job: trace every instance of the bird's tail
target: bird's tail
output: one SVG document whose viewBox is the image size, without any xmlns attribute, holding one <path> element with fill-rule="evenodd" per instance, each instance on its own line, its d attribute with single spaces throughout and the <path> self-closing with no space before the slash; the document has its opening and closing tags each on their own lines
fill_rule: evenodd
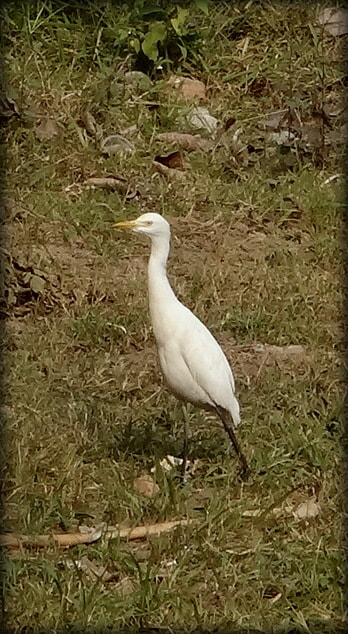
<svg viewBox="0 0 348 634">
<path fill-rule="evenodd" d="M 233 422 L 235 429 L 241 423 L 240 410 L 239 404 L 237 399 L 234 396 L 233 399 L 231 403 L 230 412 Z"/>
</svg>

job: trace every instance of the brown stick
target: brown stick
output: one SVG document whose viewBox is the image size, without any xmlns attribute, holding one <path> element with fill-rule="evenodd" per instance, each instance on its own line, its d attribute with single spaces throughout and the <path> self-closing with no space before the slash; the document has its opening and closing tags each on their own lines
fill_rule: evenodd
<svg viewBox="0 0 348 634">
<path fill-rule="evenodd" d="M 36 547 L 57 546 L 62 548 L 80 544 L 90 543 L 99 539 L 101 534 L 94 533 L 74 533 L 43 535 L 32 536 L 20 534 L 5 534 L 0 536 L 0 546 L 11 548 L 19 548 L 22 546 Z"/>
<path fill-rule="evenodd" d="M 127 182 L 125 179 L 116 177 L 92 177 L 85 180 L 83 184 L 90 187 L 102 187 L 107 188 L 112 190 L 116 189 L 120 189 L 122 191 L 127 191 L 129 187 Z"/>
<path fill-rule="evenodd" d="M 119 537 L 131 540 L 146 538 L 150 535 L 158 535 L 163 532 L 167 532 L 179 525 L 187 525 L 190 521 L 189 519 L 179 520 L 134 527 L 135 528 L 109 528 L 101 526 L 97 527 L 89 532 L 83 533 L 76 533 L 48 534 L 33 536 L 11 533 L 0 535 L 0 546 L 11 548 L 18 548 L 25 546 L 38 547 L 56 546 L 61 548 L 65 548 L 80 544 L 87 544 L 97 541 L 103 535 L 113 538 Z"/>
<path fill-rule="evenodd" d="M 167 532 L 180 525 L 184 526 L 192 522 L 188 518 L 183 520 L 169 521 L 167 522 L 147 525 L 130 528 L 126 528 L 118 530 L 118 535 L 111 532 L 112 536 L 118 536 L 132 540 L 144 538 L 150 535 L 157 535 L 163 532 Z"/>
</svg>

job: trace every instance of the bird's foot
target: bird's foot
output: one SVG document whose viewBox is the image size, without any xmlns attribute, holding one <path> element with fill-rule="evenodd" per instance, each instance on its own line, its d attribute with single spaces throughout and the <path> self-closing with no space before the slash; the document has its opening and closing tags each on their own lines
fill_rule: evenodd
<svg viewBox="0 0 348 634">
<path fill-rule="evenodd" d="M 243 482 L 247 480 L 249 477 L 251 472 L 250 467 L 246 464 L 240 469 L 239 474 L 240 477 Z"/>
</svg>

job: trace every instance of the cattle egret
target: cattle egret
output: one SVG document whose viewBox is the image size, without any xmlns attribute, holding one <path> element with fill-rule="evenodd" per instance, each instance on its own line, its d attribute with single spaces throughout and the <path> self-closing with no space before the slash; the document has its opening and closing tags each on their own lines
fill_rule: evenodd
<svg viewBox="0 0 348 634">
<path fill-rule="evenodd" d="M 235 429 L 240 423 L 240 415 L 239 404 L 235 394 L 235 383 L 231 368 L 221 348 L 213 336 L 203 323 L 186 307 L 177 299 L 168 281 L 166 269 L 170 246 L 170 224 L 158 213 L 145 213 L 134 220 L 119 222 L 113 226 L 120 229 L 128 229 L 149 236 L 151 240 L 151 253 L 148 265 L 148 284 L 150 316 L 157 345 L 160 364 L 165 380 L 171 392 L 181 400 L 190 402 L 206 410 L 215 412 L 219 416 L 241 462 L 243 475 L 247 475 L 248 465 L 235 434 Z M 187 442 L 187 430 L 185 424 L 185 447 Z"/>
</svg>

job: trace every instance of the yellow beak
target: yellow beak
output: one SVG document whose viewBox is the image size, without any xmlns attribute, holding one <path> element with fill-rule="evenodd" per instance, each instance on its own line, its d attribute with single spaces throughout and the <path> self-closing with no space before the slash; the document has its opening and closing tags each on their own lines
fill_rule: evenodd
<svg viewBox="0 0 348 634">
<path fill-rule="evenodd" d="M 133 229 L 137 226 L 136 221 L 137 220 L 132 220 L 128 221 L 122 221 L 114 224 L 113 226 L 114 228 L 123 229 Z"/>
</svg>

